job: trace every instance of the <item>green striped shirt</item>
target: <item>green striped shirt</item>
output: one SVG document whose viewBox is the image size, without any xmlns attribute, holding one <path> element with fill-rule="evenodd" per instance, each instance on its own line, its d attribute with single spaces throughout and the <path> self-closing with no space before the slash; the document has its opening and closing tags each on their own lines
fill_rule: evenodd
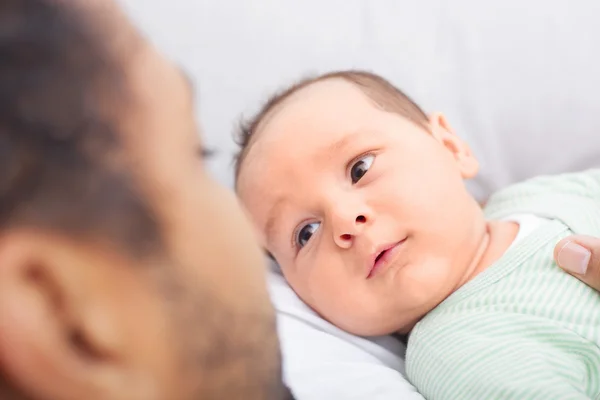
<svg viewBox="0 0 600 400">
<path fill-rule="evenodd" d="M 591 170 L 582 173 L 538 178 L 509 187 L 493 196 L 485 210 L 487 219 L 501 219 L 517 213 L 527 213 L 549 218 L 535 231 L 511 247 L 502 258 L 450 296 L 416 325 L 410 336 L 406 358 L 407 376 L 428 400 L 549 399 L 600 399 L 600 294 L 561 270 L 553 261 L 553 248 L 560 239 L 572 233 L 600 236 L 600 170 Z"/>
</svg>

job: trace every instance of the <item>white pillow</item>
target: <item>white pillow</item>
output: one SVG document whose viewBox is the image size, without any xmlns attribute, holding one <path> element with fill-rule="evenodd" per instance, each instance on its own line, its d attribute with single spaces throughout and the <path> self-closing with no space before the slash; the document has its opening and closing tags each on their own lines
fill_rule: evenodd
<svg viewBox="0 0 600 400">
<path fill-rule="evenodd" d="M 423 397 L 403 378 L 405 347 L 400 341 L 390 336 L 366 339 L 348 334 L 322 319 L 299 299 L 274 267 L 269 274 L 269 285 L 273 302 L 278 312 L 278 328 L 284 360 L 284 380 L 298 399 L 305 400 L 331 399 L 356 400 L 362 399 L 385 400 L 390 399 L 423 400 Z"/>
</svg>

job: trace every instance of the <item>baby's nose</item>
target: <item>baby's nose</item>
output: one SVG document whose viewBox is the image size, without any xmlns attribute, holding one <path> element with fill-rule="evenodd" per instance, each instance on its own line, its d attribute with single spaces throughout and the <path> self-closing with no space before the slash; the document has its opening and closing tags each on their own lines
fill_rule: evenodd
<svg viewBox="0 0 600 400">
<path fill-rule="evenodd" d="M 334 228 L 334 240 L 338 246 L 344 248 L 348 248 L 351 246 L 354 239 L 361 231 L 363 225 L 367 223 L 367 218 L 364 214 L 360 214 L 350 218 L 341 218 Z"/>
</svg>

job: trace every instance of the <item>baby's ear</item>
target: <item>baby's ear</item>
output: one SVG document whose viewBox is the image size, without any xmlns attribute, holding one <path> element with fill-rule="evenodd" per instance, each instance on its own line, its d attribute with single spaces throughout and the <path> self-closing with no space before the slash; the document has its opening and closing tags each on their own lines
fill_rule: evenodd
<svg viewBox="0 0 600 400">
<path fill-rule="evenodd" d="M 435 113 L 430 115 L 429 122 L 433 137 L 441 143 L 452 155 L 455 160 L 464 179 L 469 179 L 473 178 L 477 175 L 479 168 L 479 163 L 467 143 L 457 136 L 445 117 L 442 113 Z"/>
</svg>

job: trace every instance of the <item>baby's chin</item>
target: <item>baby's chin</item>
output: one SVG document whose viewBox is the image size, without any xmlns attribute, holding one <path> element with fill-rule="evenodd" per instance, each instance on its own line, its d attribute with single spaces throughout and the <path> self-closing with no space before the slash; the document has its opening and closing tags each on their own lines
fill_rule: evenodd
<svg viewBox="0 0 600 400">
<path fill-rule="evenodd" d="M 389 323 L 396 318 L 391 318 L 380 319 L 375 322 L 372 318 L 369 322 L 365 321 L 360 324 L 352 324 L 350 325 L 340 324 L 330 321 L 341 329 L 349 333 L 359 336 L 370 337 L 379 336 L 394 335 L 407 336 L 424 315 L 418 318 L 411 318 L 408 322 L 400 321 L 401 322 L 396 321 L 392 324 Z"/>
</svg>

